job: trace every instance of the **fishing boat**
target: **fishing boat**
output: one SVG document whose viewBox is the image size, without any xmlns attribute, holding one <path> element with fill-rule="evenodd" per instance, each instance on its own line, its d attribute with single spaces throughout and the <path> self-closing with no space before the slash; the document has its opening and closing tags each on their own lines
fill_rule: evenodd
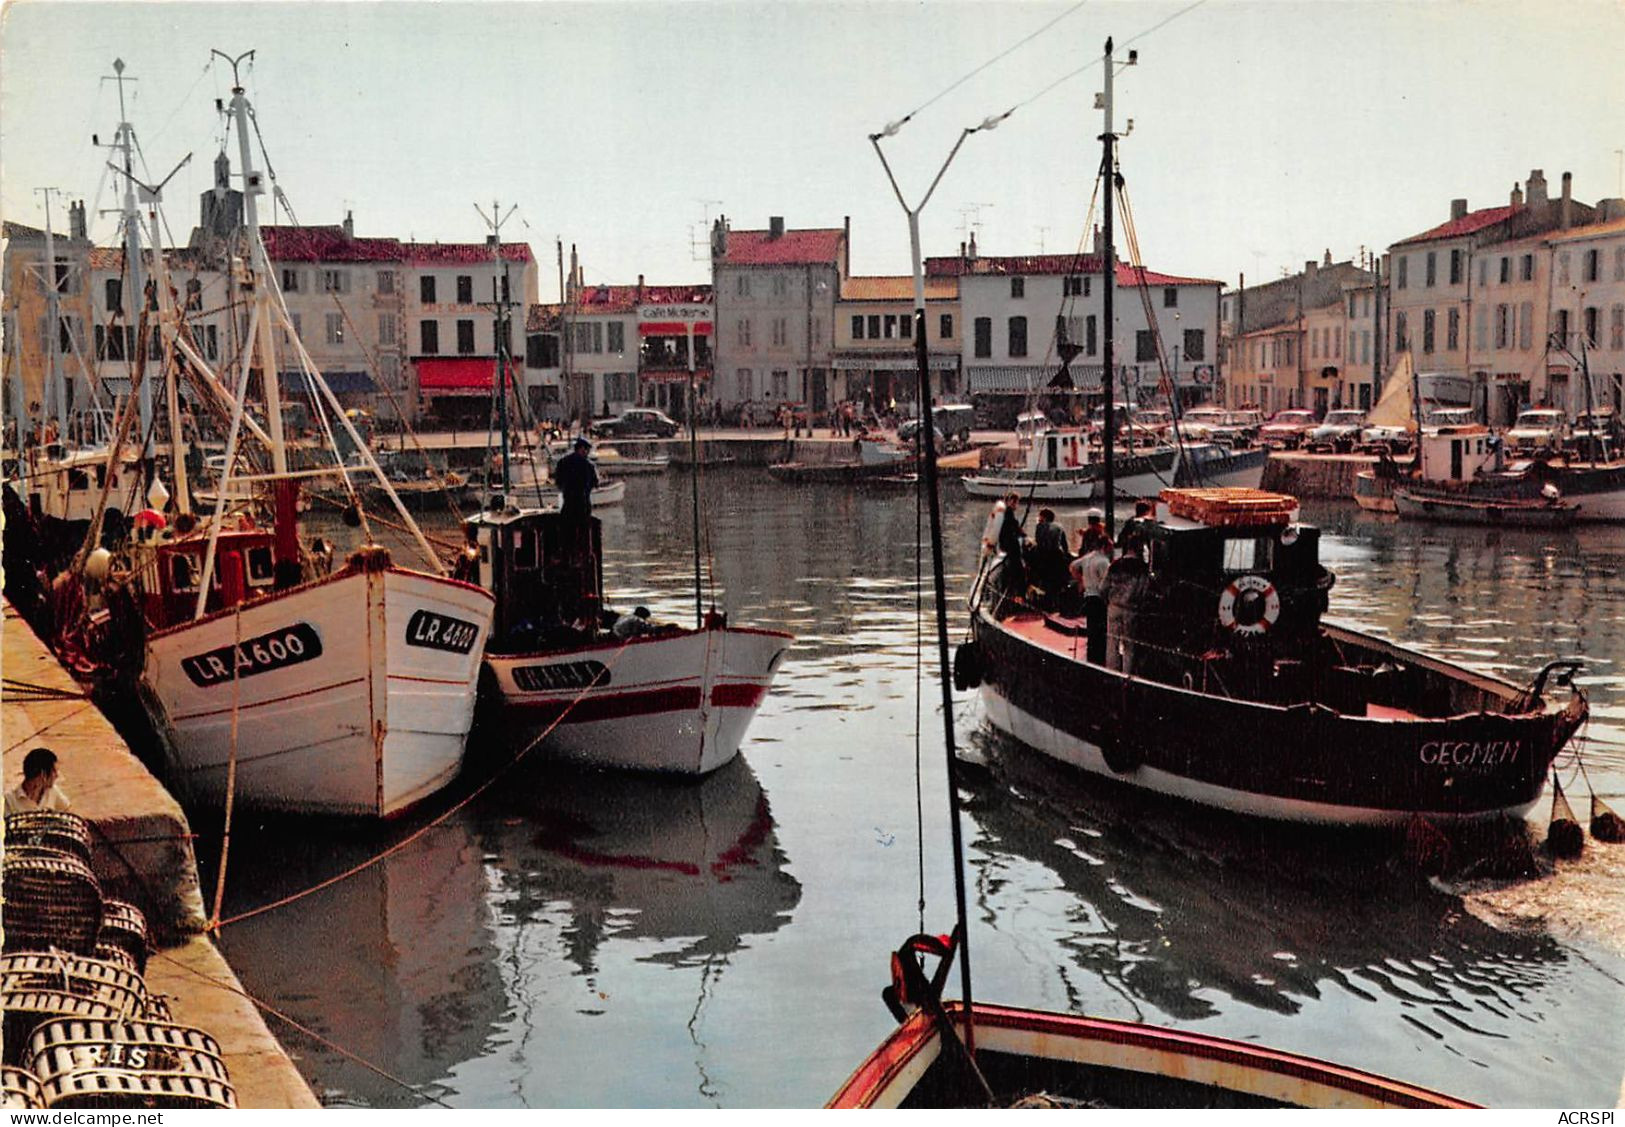
<svg viewBox="0 0 1625 1127">
<path fill-rule="evenodd" d="M 1417 443 L 1418 455 L 1414 467 L 1405 473 L 1389 462 L 1356 477 L 1356 500 L 1368 509 L 1394 512 L 1403 518 L 1463 524 L 1483 524 L 1508 527 L 1567 528 L 1581 516 L 1585 506 L 1564 494 L 1553 478 L 1557 471 L 1537 472 L 1537 463 L 1526 460 L 1507 462 L 1502 440 L 1480 424 L 1422 427 Z"/>
<path fill-rule="evenodd" d="M 1037 435 L 1026 449 L 1024 465 L 1018 468 L 984 470 L 963 478 L 965 492 L 975 497 L 1002 497 L 1013 491 L 1035 503 L 1087 501 L 1105 496 L 1105 461 L 1101 451 L 1080 428 L 1052 429 Z M 1126 450 L 1112 454 L 1116 490 L 1127 496 L 1149 496 L 1174 480 L 1180 450 L 1173 446 L 1159 445 L 1143 451 Z"/>
<path fill-rule="evenodd" d="M 527 739 L 541 738 L 541 754 L 593 766 L 685 776 L 704 776 L 732 761 L 794 637 L 779 631 L 731 627 L 715 608 L 702 611 L 697 438 L 689 410 L 695 558 L 695 626 L 661 625 L 635 612 L 620 614 L 604 608 L 602 526 L 596 517 L 516 504 L 506 457 L 500 472 L 507 485 L 464 525 L 468 543 L 462 573 L 496 598 L 495 619 L 484 657 L 486 694 L 506 727 Z M 506 429 L 508 378 L 502 375 L 493 385 L 499 425 Z M 506 302 L 498 304 L 498 319 L 507 317 Z"/>
<path fill-rule="evenodd" d="M 936 489 L 934 442 L 927 436 L 924 460 L 935 591 L 936 637 L 942 699 L 957 922 L 949 936 L 914 934 L 891 955 L 891 982 L 882 995 L 900 1027 L 858 1066 L 829 1102 L 830 1107 L 1326 1107 L 1469 1107 L 1451 1097 L 1354 1069 L 1263 1046 L 1131 1022 L 1121 1022 L 976 1001 L 972 995 L 965 867 L 960 822 L 940 510 Z M 925 316 L 919 258 L 915 254 L 917 340 L 922 396 L 929 393 L 929 372 L 923 342 Z M 1113 170 L 1111 112 L 1112 43 L 1108 39 L 1105 59 L 1106 153 L 1101 168 Z M 957 958 L 962 998 L 956 1002 L 943 1000 L 951 966 Z M 1111 346 L 1107 337 L 1105 391 L 1111 402 Z M 1107 249 L 1105 277 L 1112 278 L 1111 252 Z M 917 230 L 917 211 L 910 211 L 911 230 Z M 1109 217 L 1105 247 L 1111 247 Z"/>
<path fill-rule="evenodd" d="M 662 473 L 670 467 L 670 455 L 665 453 L 643 454 L 629 454 L 616 447 L 600 443 L 593 448 L 592 459 L 601 471 L 615 477 Z M 557 442 L 549 445 L 548 450 L 550 460 L 553 464 L 571 451 L 570 442 Z"/>
<path fill-rule="evenodd" d="M 893 476 L 903 472 L 910 463 L 911 453 L 907 446 L 877 438 L 859 437 L 854 440 L 851 449 L 856 458 L 819 461 L 789 461 L 771 464 L 767 468 L 768 474 L 776 480 L 787 483 L 852 482 L 881 477 Z M 839 447 L 827 446 L 834 453 Z"/>
<path fill-rule="evenodd" d="M 1568 528 L 1574 524 L 1581 510 L 1578 502 L 1563 499 L 1554 486 L 1549 496 L 1528 497 L 1514 496 L 1455 495 L 1440 491 L 1421 491 L 1402 486 L 1393 489 L 1392 498 L 1396 511 L 1400 517 L 1450 523 L 1555 529 Z"/>
<path fill-rule="evenodd" d="M 490 592 L 449 576 L 311 360 L 286 312 L 257 223 L 257 195 L 265 190 L 250 156 L 249 102 L 237 80 L 230 100 L 245 178 L 246 255 L 254 280 L 248 339 L 233 393 L 218 387 L 233 409 L 213 514 L 192 513 L 183 480 L 176 483 L 174 520 L 158 513 L 113 555 L 101 549 L 86 558 L 85 579 L 103 590 L 104 605 L 85 634 L 86 652 L 115 683 L 137 672 L 135 690 L 154 726 L 180 789 L 195 800 L 213 805 L 233 801 L 268 811 L 384 818 L 398 815 L 451 781 L 461 765 L 493 603 Z M 264 379 L 266 434 L 246 416 L 249 370 L 275 373 L 277 329 L 291 342 L 304 378 L 342 426 L 434 570 L 396 567 L 385 548 L 366 544 L 335 569 L 329 554 L 300 543 L 299 492 L 311 471 L 291 470 L 282 433 L 279 379 Z M 270 527 L 227 512 L 244 425 L 265 436 L 270 470 L 250 480 L 269 495 Z M 162 333 L 167 347 L 178 347 L 171 288 L 161 254 L 154 256 Z M 345 481 L 353 505 L 359 493 L 335 450 L 327 472 Z M 194 352 L 187 355 L 199 379 L 222 381 Z M 184 458 L 171 459 L 181 475 Z"/>
<path fill-rule="evenodd" d="M 1256 488 L 1260 486 L 1270 452 L 1266 446 L 1236 447 L 1216 442 L 1186 441 L 1179 444 L 1179 463 L 1172 483 L 1176 486 L 1235 487 Z"/>
</svg>

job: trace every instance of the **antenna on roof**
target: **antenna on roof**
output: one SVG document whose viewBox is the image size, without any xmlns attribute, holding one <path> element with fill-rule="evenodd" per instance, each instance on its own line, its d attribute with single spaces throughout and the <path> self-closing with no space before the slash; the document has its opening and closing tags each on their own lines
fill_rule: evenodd
<svg viewBox="0 0 1625 1127">
<path fill-rule="evenodd" d="M 712 206 L 721 206 L 724 201 L 713 199 L 699 199 L 695 201 L 702 204 L 702 222 L 697 230 L 692 225 L 689 229 L 689 236 L 691 255 L 691 260 L 709 262 L 711 258 L 710 232 L 711 228 L 710 210 Z"/>
</svg>

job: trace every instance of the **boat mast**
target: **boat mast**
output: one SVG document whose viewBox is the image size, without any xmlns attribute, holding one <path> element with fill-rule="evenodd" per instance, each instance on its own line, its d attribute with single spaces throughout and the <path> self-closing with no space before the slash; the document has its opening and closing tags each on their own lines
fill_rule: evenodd
<svg viewBox="0 0 1625 1127">
<path fill-rule="evenodd" d="M 703 627 L 704 621 L 702 592 L 700 500 L 699 495 L 699 460 L 697 438 L 697 424 L 698 402 L 695 325 L 692 318 L 688 318 L 686 326 L 688 375 L 688 420 L 690 444 L 691 511 L 695 586 L 696 629 Z M 713 293 L 713 310 L 715 300 Z"/>
<path fill-rule="evenodd" d="M 35 189 L 43 194 L 45 210 L 45 255 L 46 259 L 44 279 L 47 297 L 47 353 L 49 362 L 45 397 L 47 415 L 53 407 L 57 416 L 59 441 L 66 445 L 68 441 L 68 404 L 62 368 L 60 340 L 61 336 L 60 293 L 49 198 L 56 188 Z"/>
<path fill-rule="evenodd" d="M 1101 175 L 1105 182 L 1103 216 L 1103 238 L 1101 260 L 1103 299 L 1104 342 L 1102 388 L 1104 397 L 1103 482 L 1105 494 L 1104 515 L 1108 535 L 1115 535 L 1115 480 L 1114 469 L 1115 407 L 1114 299 L 1115 279 L 1113 212 L 1116 183 L 1113 122 L 1113 41 L 1108 37 L 1104 52 L 1104 91 L 1098 102 L 1104 113 L 1104 131 L 1101 135 L 1102 147 Z M 1130 64 L 1136 61 L 1136 52 L 1130 52 Z"/>
<path fill-rule="evenodd" d="M 493 301 L 496 311 L 495 330 L 498 367 L 494 384 L 500 440 L 502 490 L 505 500 L 511 489 L 509 424 L 507 410 L 508 381 L 510 362 L 510 286 L 507 262 L 501 252 L 500 226 L 517 208 L 517 204 L 511 205 L 506 215 L 501 213 L 498 201 L 493 200 L 491 216 L 487 217 L 476 203 L 476 210 L 492 231 L 493 261 L 498 271 L 493 278 Z"/>
<path fill-rule="evenodd" d="M 249 138 L 248 102 L 237 68 L 241 60 L 253 58 L 255 52 L 251 50 L 233 59 L 215 50 L 233 66 L 233 83 L 230 109 L 238 137 L 243 183 L 243 200 L 251 266 L 256 276 L 254 301 L 260 312 L 256 319 L 262 388 L 271 443 L 272 472 L 279 476 L 287 474 L 287 462 L 272 320 L 270 279 L 271 266 L 262 243 L 257 214 L 257 197 L 265 192 L 263 177 L 253 166 Z M 245 342 L 246 349 L 253 350 L 256 341 Z"/>
<path fill-rule="evenodd" d="M 124 94 L 125 64 L 122 59 L 115 59 L 113 65 L 119 90 L 120 118 L 115 146 L 123 154 L 124 194 L 121 212 L 125 236 L 125 262 L 130 289 L 124 300 L 126 322 L 141 326 L 140 315 L 146 307 L 146 281 L 141 249 L 140 220 L 136 199 L 133 169 L 134 130 L 127 119 Z M 152 383 L 142 377 L 138 394 L 139 425 L 141 430 L 142 458 L 149 470 L 154 454 Z M 135 343 L 138 355 L 146 346 L 139 337 Z"/>
</svg>

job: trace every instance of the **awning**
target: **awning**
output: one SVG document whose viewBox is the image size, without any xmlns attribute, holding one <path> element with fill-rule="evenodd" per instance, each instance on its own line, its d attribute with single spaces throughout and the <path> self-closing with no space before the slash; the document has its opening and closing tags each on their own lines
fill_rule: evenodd
<svg viewBox="0 0 1625 1127">
<path fill-rule="evenodd" d="M 377 386 L 368 373 L 364 371 L 333 371 L 322 373 L 323 379 L 335 394 L 358 393 L 372 393 L 377 391 Z M 282 386 L 296 393 L 308 393 L 309 389 L 301 369 L 281 372 Z"/>
<path fill-rule="evenodd" d="M 639 382 L 643 384 L 672 383 L 687 384 L 689 376 L 689 372 L 685 369 L 660 369 L 646 370 L 639 373 Z M 704 383 L 712 379 L 712 368 L 697 368 L 694 374 L 697 383 Z"/>
<path fill-rule="evenodd" d="M 1043 366 L 1033 365 L 972 366 L 967 369 L 967 390 L 971 392 L 1029 392 L 1040 394 L 1053 390 L 1047 386 L 1060 372 L 1060 364 Z M 1098 390 L 1101 385 L 1102 367 L 1074 365 L 1069 369 L 1074 390 Z"/>
<path fill-rule="evenodd" d="M 490 394 L 495 370 L 495 361 L 491 358 L 424 358 L 416 361 L 419 388 L 422 393 L 445 396 Z M 517 382 L 520 374 L 518 364 L 510 359 L 510 378 Z"/>
<path fill-rule="evenodd" d="M 639 323 L 638 328 L 639 335 L 643 337 L 656 336 L 686 337 L 690 326 L 688 322 L 674 321 L 649 321 Z M 713 332 L 713 322 L 702 321 L 691 324 L 695 336 L 711 336 Z"/>
<path fill-rule="evenodd" d="M 832 365 L 836 370 L 855 371 L 912 371 L 917 369 L 917 355 L 911 351 L 896 350 L 891 352 L 855 354 L 851 353 L 839 353 L 833 358 Z M 928 367 L 934 371 L 954 371 L 958 366 L 957 354 L 928 354 Z"/>
</svg>

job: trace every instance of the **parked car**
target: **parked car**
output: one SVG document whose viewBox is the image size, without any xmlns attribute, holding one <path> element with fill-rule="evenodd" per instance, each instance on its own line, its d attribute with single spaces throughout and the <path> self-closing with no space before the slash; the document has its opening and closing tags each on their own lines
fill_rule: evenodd
<svg viewBox="0 0 1625 1127">
<path fill-rule="evenodd" d="M 1259 430 L 1259 441 L 1265 445 L 1295 449 L 1318 423 L 1314 411 L 1307 409 L 1289 409 L 1276 412 Z"/>
<path fill-rule="evenodd" d="M 1322 423 L 1309 431 L 1305 438 L 1305 445 L 1312 449 L 1326 449 L 1346 453 L 1359 439 L 1366 420 L 1365 412 L 1355 409 L 1334 409 L 1328 412 Z"/>
<path fill-rule="evenodd" d="M 944 404 L 933 408 L 933 417 L 937 427 L 940 431 L 962 445 L 968 444 L 974 421 L 974 408 L 968 404 Z"/>
<path fill-rule="evenodd" d="M 899 425 L 897 431 L 897 438 L 900 443 L 913 443 L 920 431 L 921 423 L 919 419 L 907 419 Z M 946 449 L 949 439 L 939 427 L 933 427 L 934 441 L 939 451 Z"/>
<path fill-rule="evenodd" d="M 1250 409 L 1228 409 L 1212 406 L 1193 408 L 1183 415 L 1180 430 L 1186 441 L 1212 442 L 1234 446 L 1245 446 L 1255 439 L 1262 422 L 1260 412 Z"/>
<path fill-rule="evenodd" d="M 679 430 L 679 424 L 660 410 L 649 408 L 633 408 L 625 411 L 620 415 L 594 424 L 591 429 L 593 433 L 601 437 L 652 436 L 666 438 L 675 436 Z"/>
<path fill-rule="evenodd" d="M 1568 430 L 1566 416 L 1558 409 L 1539 408 L 1520 411 L 1513 425 L 1505 434 L 1505 440 L 1508 446 L 1518 451 L 1555 450 L 1567 437 Z"/>
</svg>

